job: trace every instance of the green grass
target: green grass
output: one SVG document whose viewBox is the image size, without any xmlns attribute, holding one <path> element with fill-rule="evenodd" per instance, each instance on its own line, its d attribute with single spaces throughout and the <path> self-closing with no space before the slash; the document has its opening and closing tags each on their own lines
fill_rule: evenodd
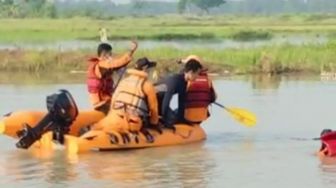
<svg viewBox="0 0 336 188">
<path fill-rule="evenodd" d="M 57 19 L 0 19 L 0 43 L 45 42 L 65 40 L 88 39 L 98 40 L 98 29 L 104 27 L 108 29 L 109 39 L 140 39 L 169 40 L 176 39 L 183 40 L 228 38 L 236 40 L 267 40 L 276 35 L 290 35 L 294 34 L 315 35 L 324 35 L 329 36 L 331 42 L 322 45 L 314 44 L 303 46 L 282 45 L 268 46 L 249 49 L 221 49 L 217 50 L 198 47 L 194 49 L 182 50 L 169 47 L 146 50 L 140 48 L 135 58 L 145 56 L 158 60 L 160 64 L 159 69 L 165 71 L 175 71 L 178 66 L 171 66 L 173 62 L 189 54 L 197 54 L 204 58 L 211 70 L 219 73 L 228 72 L 235 74 L 242 73 L 254 73 L 258 72 L 277 73 L 299 71 L 311 71 L 318 72 L 322 69 L 334 69 L 336 58 L 336 42 L 332 42 L 336 36 L 336 15 L 284 15 L 269 17 L 219 16 L 185 16 L 169 15 L 156 17 L 120 17 L 109 20 L 98 20 L 87 18 Z M 79 50 L 62 52 L 55 50 L 18 50 L 14 51 L 2 50 L 0 54 L 0 71 L 46 72 L 61 72 L 73 70 L 85 70 L 87 65 L 86 59 L 96 52 L 85 50 Z"/>
<path fill-rule="evenodd" d="M 256 73 L 281 73 L 309 71 L 319 73 L 322 69 L 336 71 L 336 42 L 331 42 L 321 45 L 291 46 L 293 45 L 268 46 L 251 49 L 228 49 L 218 50 L 198 48 L 187 50 L 182 50 L 168 47 L 164 48 L 155 48 L 150 50 L 140 49 L 135 53 L 135 58 L 146 56 L 159 62 L 159 69 L 164 72 L 169 71 L 176 71 L 178 66 L 174 63 L 181 58 L 191 54 L 196 54 L 202 57 L 212 72 L 237 74 Z M 0 51 L 0 71 L 7 71 L 42 72 L 68 72 L 72 70 L 86 70 L 87 65 L 86 60 L 89 56 L 94 54 L 94 52 L 84 50 L 63 52 L 59 52 L 55 50 L 35 51 L 31 50 L 25 51 Z"/>
<path fill-rule="evenodd" d="M 86 39 L 98 39 L 98 29 L 102 27 L 108 28 L 109 39 L 130 39 L 134 38 L 143 39 L 164 40 L 175 39 L 203 39 L 228 38 L 249 40 L 260 39 L 270 39 L 273 35 L 294 34 L 327 34 L 336 32 L 336 16 L 332 15 L 302 15 L 298 16 L 292 15 L 286 15 L 270 17 L 220 16 L 212 16 L 192 17 L 172 15 L 152 17 L 120 17 L 109 20 L 98 20 L 87 18 L 57 19 L 0 19 L 0 42 L 14 43 L 19 42 L 41 42 L 65 40 Z"/>
<path fill-rule="evenodd" d="M 323 45 L 291 46 L 293 45 L 270 46 L 251 49 L 229 49 L 219 50 L 203 49 L 201 48 L 183 51 L 170 48 L 161 48 L 148 51 L 141 51 L 136 55 L 141 56 L 147 56 L 152 58 L 162 60 L 164 63 L 166 59 L 171 60 L 175 60 L 181 57 L 183 57 L 189 54 L 196 54 L 203 57 L 212 70 L 212 71 L 221 73 L 228 71 L 234 74 L 247 73 L 281 73 L 305 71 L 320 72 L 322 68 L 330 69 L 336 68 L 336 42 L 332 42 Z"/>
</svg>

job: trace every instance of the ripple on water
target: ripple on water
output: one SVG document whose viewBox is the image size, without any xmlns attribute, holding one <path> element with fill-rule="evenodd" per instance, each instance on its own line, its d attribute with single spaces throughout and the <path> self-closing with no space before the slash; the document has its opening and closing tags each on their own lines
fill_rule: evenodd
<svg viewBox="0 0 336 188">
<path fill-rule="evenodd" d="M 321 171 L 321 175 L 323 182 L 326 186 L 334 186 L 336 183 L 336 178 L 335 180 L 336 174 L 336 158 L 321 158 L 321 163 L 319 167 Z"/>
</svg>

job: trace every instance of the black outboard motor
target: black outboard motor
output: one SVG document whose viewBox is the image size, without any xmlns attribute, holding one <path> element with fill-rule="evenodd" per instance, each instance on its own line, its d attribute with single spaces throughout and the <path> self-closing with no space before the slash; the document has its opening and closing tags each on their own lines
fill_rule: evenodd
<svg viewBox="0 0 336 188">
<path fill-rule="evenodd" d="M 65 90 L 61 90 L 57 93 L 46 97 L 48 113 L 33 129 L 30 125 L 26 124 L 24 129 L 17 132 L 19 138 L 19 142 L 15 144 L 17 148 L 27 149 L 36 141 L 40 139 L 43 134 L 49 131 L 53 131 L 53 139 L 56 140 L 62 144 L 64 143 L 64 134 L 68 133 L 70 129 L 70 126 L 76 118 L 78 114 L 78 109 L 75 102 L 73 98 L 69 92 Z"/>
</svg>

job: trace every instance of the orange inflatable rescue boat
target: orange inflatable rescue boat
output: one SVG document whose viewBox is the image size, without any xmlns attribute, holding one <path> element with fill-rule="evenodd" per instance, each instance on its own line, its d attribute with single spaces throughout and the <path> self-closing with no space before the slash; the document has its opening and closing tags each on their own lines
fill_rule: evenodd
<svg viewBox="0 0 336 188">
<path fill-rule="evenodd" d="M 89 130 L 84 133 L 82 131 L 103 118 L 104 114 L 98 111 L 84 111 L 78 112 L 77 107 L 70 93 L 64 90 L 59 91 L 61 92 L 47 97 L 47 112 L 35 111 L 24 111 L 7 114 L 0 122 L 0 133 L 20 140 L 15 144 L 19 148 L 42 147 L 48 145 L 42 142 L 51 142 L 53 140 L 65 145 L 66 149 L 72 152 L 81 152 L 93 150 L 98 150 L 102 151 L 107 150 L 133 149 L 137 148 L 156 147 L 192 143 L 206 139 L 206 134 L 200 125 L 196 125 L 192 126 L 183 124 L 179 124 L 175 125 L 175 130 L 164 128 L 161 133 L 155 130 L 148 129 L 148 133 L 154 138 L 150 143 L 143 133 L 133 133 L 121 134 L 115 131 Z"/>
</svg>

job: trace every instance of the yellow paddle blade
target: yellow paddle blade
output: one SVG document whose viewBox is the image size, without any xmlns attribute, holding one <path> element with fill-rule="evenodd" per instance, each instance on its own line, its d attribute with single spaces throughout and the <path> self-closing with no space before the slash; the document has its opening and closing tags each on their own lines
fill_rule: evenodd
<svg viewBox="0 0 336 188">
<path fill-rule="evenodd" d="M 248 111 L 244 109 L 232 107 L 230 108 L 226 108 L 226 109 L 235 120 L 236 120 L 247 127 L 251 127 L 255 126 L 257 119 L 255 115 L 251 112 Z"/>
</svg>

